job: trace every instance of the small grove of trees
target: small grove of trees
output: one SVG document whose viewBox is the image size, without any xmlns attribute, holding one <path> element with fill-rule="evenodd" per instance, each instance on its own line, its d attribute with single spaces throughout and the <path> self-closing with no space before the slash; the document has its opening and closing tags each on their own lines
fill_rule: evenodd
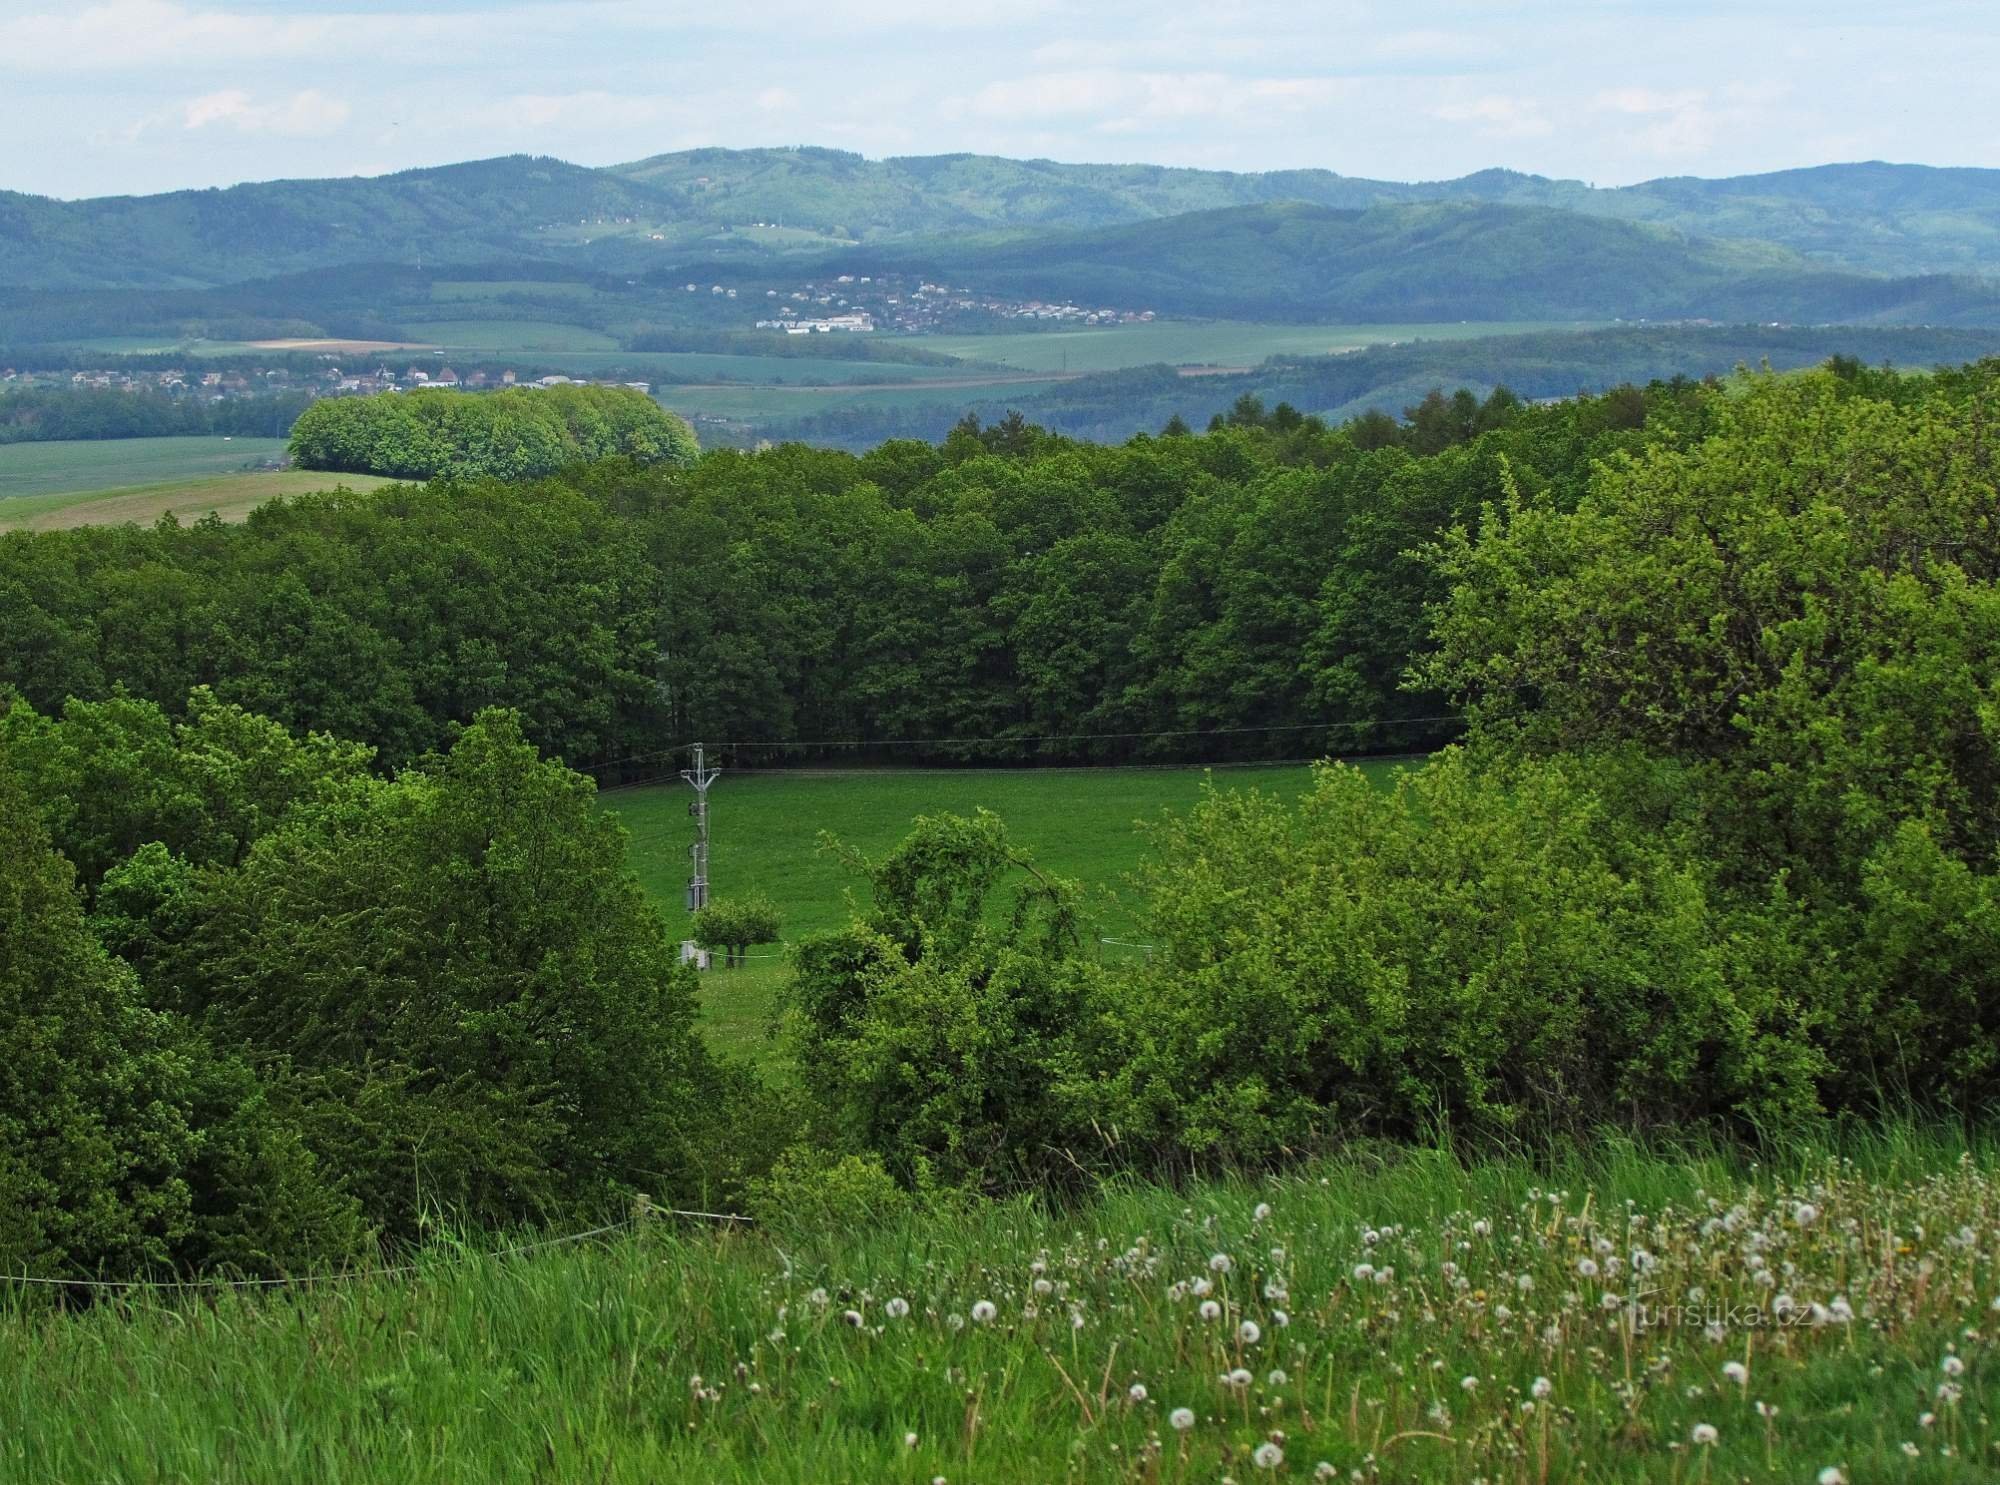
<svg viewBox="0 0 2000 1485">
<path fill-rule="evenodd" d="M 521 479 L 545 476 L 572 463 L 622 457 L 640 464 L 691 465 L 699 451 L 689 426 L 634 388 L 575 385 L 469 394 L 438 389 L 315 402 L 293 424 L 290 451 L 293 463 L 305 468 L 426 479 L 434 477 Z"/>
<path fill-rule="evenodd" d="M 712 902 L 694 914 L 692 928 L 695 941 L 705 948 L 724 951 L 726 967 L 739 967 L 751 946 L 777 942 L 781 936 L 781 920 L 776 906 L 762 894 L 726 901 Z"/>
</svg>

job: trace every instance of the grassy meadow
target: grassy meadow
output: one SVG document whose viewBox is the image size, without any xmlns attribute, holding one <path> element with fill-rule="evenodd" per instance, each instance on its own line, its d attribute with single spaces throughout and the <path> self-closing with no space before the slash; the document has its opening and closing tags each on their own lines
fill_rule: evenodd
<svg viewBox="0 0 2000 1485">
<path fill-rule="evenodd" d="M 1253 366 L 1274 355 L 1309 356 L 1345 352 L 1372 345 L 1419 340 L 1454 340 L 1585 327 L 1534 322 L 1471 322 L 1418 324 L 1332 325 L 1267 324 L 1237 321 L 1159 320 L 1145 323 L 1027 332 L 909 337 L 910 343 L 969 361 L 997 363 L 1029 371 L 1097 372 L 1158 363 L 1195 366 Z"/>
<path fill-rule="evenodd" d="M 573 1481 L 945 1485 L 1296 1480 L 1377 1482 L 1935 1482 L 1992 1479 L 2000 1469 L 1996 1154 L 1991 1147 L 1891 1129 L 1845 1146 L 1646 1154 L 1613 1141 L 1573 1148 L 1552 1166 L 1415 1149 L 1352 1152 L 1274 1177 L 1112 1187 L 1075 1208 L 1023 1200 L 758 1229 L 655 1216 L 583 1242 L 507 1257 L 436 1243 L 404 1271 L 295 1289 L 115 1295 L 70 1315 L 18 1290 L 0 1301 L 0 1481 L 303 1481 L 391 1485 Z"/>
<path fill-rule="evenodd" d="M 395 482 L 371 475 L 331 475 L 306 470 L 245 468 L 284 455 L 285 441 L 276 439 L 181 437 L 26 443 L 0 446 L 0 529 L 44 530 L 131 522 L 149 524 L 168 513 L 186 522 L 213 511 L 226 520 L 240 520 L 267 500 L 338 487 L 364 491 Z"/>
<path fill-rule="evenodd" d="M 235 473 L 286 456 L 285 439 L 201 437 L 144 438 L 31 442 L 0 445 L 0 500 L 148 484 Z"/>
<path fill-rule="evenodd" d="M 822 831 L 874 859 L 896 846 L 919 814 L 991 810 L 1005 819 L 1014 844 L 1030 851 L 1041 868 L 1084 885 L 1087 910 L 1100 937 L 1127 942 L 1100 945 L 1111 958 L 1136 953 L 1137 919 L 1127 881 L 1146 848 L 1141 823 L 1194 803 L 1206 778 L 1223 788 L 1258 788 L 1290 799 L 1307 789 L 1311 770 L 1304 764 L 1225 768 L 968 769 L 834 770 L 732 774 L 727 771 L 711 791 L 711 896 L 761 892 L 779 906 L 787 941 L 837 927 L 847 919 L 851 895 L 867 888 L 835 855 L 818 847 Z M 685 932 L 684 891 L 691 834 L 687 808 L 692 792 L 677 782 L 609 792 L 604 797 L 629 832 L 632 864 L 677 935 Z M 784 968 L 778 950 L 766 945 L 748 965 L 703 976 L 703 1012 L 709 1037 L 720 1048 L 760 1058 L 771 1055 L 767 1029 Z M 1371 759 L 1360 766 L 1385 780 L 1399 764 Z"/>
</svg>

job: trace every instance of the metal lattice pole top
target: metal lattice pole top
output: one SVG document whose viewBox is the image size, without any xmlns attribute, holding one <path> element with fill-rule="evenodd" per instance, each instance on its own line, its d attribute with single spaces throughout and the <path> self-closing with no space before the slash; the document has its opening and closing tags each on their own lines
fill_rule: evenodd
<svg viewBox="0 0 2000 1485">
<path fill-rule="evenodd" d="M 691 847 L 692 871 L 687 890 L 687 912 L 697 912 L 708 904 L 709 817 L 707 791 L 720 773 L 720 769 L 709 769 L 705 765 L 703 744 L 692 745 L 692 768 L 681 771 L 681 777 L 693 787 L 696 797 L 688 808 L 695 825 L 695 840 Z"/>
</svg>

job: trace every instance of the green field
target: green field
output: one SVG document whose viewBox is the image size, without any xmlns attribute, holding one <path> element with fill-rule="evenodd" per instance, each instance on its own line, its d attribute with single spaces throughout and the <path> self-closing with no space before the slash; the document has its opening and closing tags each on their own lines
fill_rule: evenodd
<svg viewBox="0 0 2000 1485">
<path fill-rule="evenodd" d="M 410 338 L 450 349 L 497 353 L 592 351 L 616 350 L 620 342 L 613 336 L 585 326 L 548 321 L 501 319 L 464 319 L 410 324 L 404 327 Z"/>
<path fill-rule="evenodd" d="M 250 438 L 184 437 L 23 443 L 0 446 L 0 529 L 53 529 L 83 525 L 153 522 L 168 512 L 185 521 L 213 511 L 228 519 L 240 519 L 269 499 L 334 488 L 371 489 L 394 481 L 367 475 L 333 475 L 302 470 L 246 468 L 284 457 L 285 440 Z"/>
<path fill-rule="evenodd" d="M 286 441 L 279 439 L 200 437 L 149 438 L 36 442 L 0 445 L 0 500 L 83 490 L 140 485 L 229 473 L 285 457 Z"/>
<path fill-rule="evenodd" d="M 1588 327 L 1534 322 L 1465 322 L 1441 324 L 1315 325 L 1262 324 L 1245 322 L 1160 320 L 1148 323 L 1032 332 L 904 337 L 909 343 L 967 360 L 1001 364 L 1031 371 L 1095 372 L 1153 364 L 1251 367 L 1274 355 L 1318 355 L 1354 350 L 1370 345 L 1418 340 L 1452 340 Z"/>
<path fill-rule="evenodd" d="M 324 1479 L 350 1485 L 694 1485 L 1182 1485 L 1269 1481 L 1828 1485 L 1994 1480 L 2000 1467 L 2000 1330 L 1991 1324 L 2000 1191 L 1991 1145 L 1892 1131 L 1825 1147 L 1646 1155 L 1617 1138 L 1564 1146 L 1551 1164 L 1461 1159 L 1434 1148 L 1362 1151 L 1260 1179 L 1166 1187 L 1123 1181 L 1078 1206 L 997 1201 L 875 1218 L 849 1211 L 763 1231 L 653 1216 L 598 1240 L 495 1258 L 446 1238 L 417 1256 L 410 1271 L 327 1282 L 291 1293 L 138 1294 L 59 1313 L 18 1289 L 0 1301 L 0 1482 L 200 1482 L 217 1485 Z"/>
<path fill-rule="evenodd" d="M 1309 784 L 1309 768 L 1297 764 L 1223 769 L 1135 768 L 1017 770 L 904 770 L 726 774 L 711 792 L 711 893 L 718 901 L 733 893 L 762 893 L 780 908 L 787 940 L 837 927 L 848 917 L 848 893 L 866 888 L 838 859 L 817 846 L 822 831 L 875 858 L 899 843 L 919 814 L 991 809 L 1005 820 L 1016 844 L 1029 850 L 1043 868 L 1083 884 L 1094 933 L 1121 942 L 1099 946 L 1109 959 L 1136 953 L 1137 917 L 1126 881 L 1145 851 L 1139 823 L 1194 804 L 1207 777 L 1223 788 L 1256 788 L 1293 798 Z M 678 938 L 688 930 L 684 906 L 691 793 L 681 784 L 615 791 L 604 797 L 630 832 L 632 863 Z M 783 964 L 774 956 L 735 970 L 712 970 L 704 979 L 704 1014 L 711 1039 L 722 1048 L 763 1058 L 771 1052 L 766 1034 Z M 1384 779 L 1400 764 L 1372 760 L 1361 766 Z"/>
</svg>

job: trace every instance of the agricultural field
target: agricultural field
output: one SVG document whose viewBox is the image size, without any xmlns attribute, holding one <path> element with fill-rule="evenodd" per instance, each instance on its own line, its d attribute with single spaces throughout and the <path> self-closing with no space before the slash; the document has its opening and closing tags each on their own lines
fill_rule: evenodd
<svg viewBox="0 0 2000 1485">
<path fill-rule="evenodd" d="M 450 350 L 524 354 L 532 352 L 609 351 L 618 349 L 618 338 L 602 331 L 574 324 L 526 319 L 467 319 L 408 324 L 405 328 L 413 338 Z"/>
<path fill-rule="evenodd" d="M 1137 920 L 1127 880 L 1146 848 L 1141 823 L 1194 803 L 1207 780 L 1222 788 L 1255 788 L 1293 799 L 1309 785 L 1307 764 L 1217 769 L 1165 768 L 902 770 L 729 773 L 711 790 L 711 894 L 718 901 L 734 893 L 761 893 L 779 906 L 787 940 L 838 927 L 849 914 L 849 893 L 866 888 L 834 854 L 818 847 L 822 831 L 870 857 L 880 857 L 901 840 L 919 814 L 993 812 L 1003 818 L 1016 845 L 1030 851 L 1041 868 L 1084 885 L 1087 910 L 1107 958 L 1138 954 Z M 690 833 L 687 787 L 674 783 L 609 792 L 604 797 L 630 833 L 630 859 L 678 938 L 688 930 L 683 898 Z M 767 946 L 747 967 L 711 970 L 704 978 L 704 1015 L 709 1036 L 718 1047 L 763 1059 L 772 1052 L 767 1032 L 783 969 L 782 956 Z M 1372 759 L 1359 766 L 1385 780 L 1400 764 Z"/>
<path fill-rule="evenodd" d="M 1274 355 L 1311 356 L 1346 352 L 1374 345 L 1422 340 L 1457 340 L 1588 327 L 1537 322 L 1469 322 L 1425 324 L 1333 325 L 1263 324 L 1235 321 L 1158 320 L 1148 323 L 1030 332 L 903 337 L 910 343 L 966 360 L 1001 364 L 1031 371 L 1097 372 L 1160 363 L 1188 366 L 1251 367 Z"/>
<path fill-rule="evenodd" d="M 0 499 L 139 485 L 233 473 L 286 457 L 285 439 L 199 437 L 144 438 L 31 442 L 0 445 Z"/>
<path fill-rule="evenodd" d="M 761 1227 L 639 1215 L 578 1243 L 523 1238 L 530 1251 L 493 1256 L 504 1240 L 433 1243 L 397 1272 L 332 1280 L 293 1292 L 136 1293 L 58 1315 L 17 1290 L 0 1303 L 0 1482 L 342 1480 L 350 1485 L 689 1481 L 761 1484 L 1280 1481 L 1823 1485 L 1991 1480 L 2000 1466 L 2000 1358 L 1993 1319 L 2000 1184 L 1992 1146 L 1894 1128 L 1843 1143 L 1647 1154 L 1617 1141 L 1565 1146 L 1545 1164 L 1418 1147 L 1359 1151 L 1260 1179 L 1114 1185 L 1086 1202 L 764 1206 Z"/>
<path fill-rule="evenodd" d="M 393 482 L 367 474 L 338 476 L 307 471 L 253 467 L 285 455 L 285 440 L 188 437 L 27 443 L 0 446 L 0 528 L 41 530 L 132 521 L 147 525 L 168 512 L 185 521 L 213 511 L 227 519 L 240 519 L 269 499 L 334 488 L 370 489 Z"/>
</svg>

